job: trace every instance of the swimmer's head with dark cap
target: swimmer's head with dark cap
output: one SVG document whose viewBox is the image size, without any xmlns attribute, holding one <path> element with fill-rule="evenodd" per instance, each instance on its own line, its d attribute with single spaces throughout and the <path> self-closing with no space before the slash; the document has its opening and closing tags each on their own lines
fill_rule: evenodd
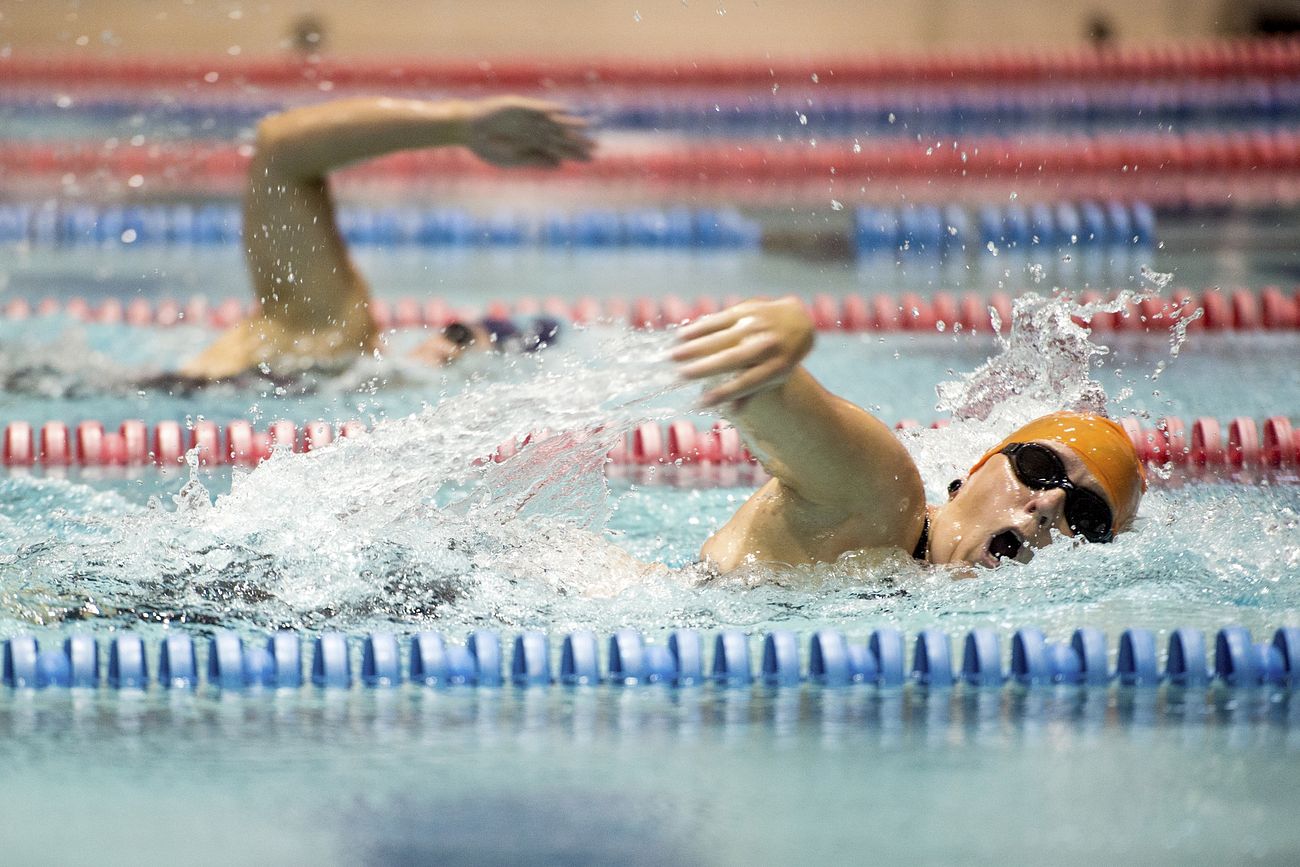
<svg viewBox="0 0 1300 867">
<path fill-rule="evenodd" d="M 1132 524 L 1146 486 L 1146 471 L 1129 437 L 1120 425 L 1100 414 L 1056 412 L 1029 422 L 985 453 L 964 478 L 951 485 L 949 501 L 930 511 L 926 560 L 939 564 L 966 564 L 996 567 L 1004 558 L 1027 562 L 1035 549 L 1051 544 L 1056 534 L 1107 543 Z"/>
<path fill-rule="evenodd" d="M 509 319 L 489 317 L 478 321 L 454 320 L 424 342 L 411 353 L 412 359 L 433 365 L 447 365 L 466 353 L 507 352 L 531 353 L 555 344 L 559 338 L 560 322 L 554 318 L 542 316 L 534 319 L 521 328 Z"/>
</svg>

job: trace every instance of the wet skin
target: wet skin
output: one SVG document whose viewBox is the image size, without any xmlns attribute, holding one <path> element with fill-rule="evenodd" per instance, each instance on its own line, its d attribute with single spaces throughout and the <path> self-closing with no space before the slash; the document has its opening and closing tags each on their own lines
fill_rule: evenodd
<svg viewBox="0 0 1300 867">
<path fill-rule="evenodd" d="M 947 503 L 930 509 L 931 522 L 929 561 L 938 564 L 965 564 L 996 567 L 1002 559 L 990 547 L 999 534 L 1010 531 L 1021 543 L 1014 559 L 1024 563 L 1032 558 L 1033 550 L 1051 544 L 1055 533 L 1068 537 L 1075 536 L 1065 519 L 1066 490 L 1060 489 L 1035 490 L 1022 483 L 1016 475 L 1009 456 L 996 454 L 967 479 Z M 1052 440 L 1032 440 L 1050 449 L 1060 457 L 1068 476 L 1076 487 L 1089 490 L 1104 500 L 1115 515 L 1114 526 L 1117 532 L 1131 524 L 1134 515 L 1119 510 L 1077 454 L 1070 448 Z"/>
</svg>

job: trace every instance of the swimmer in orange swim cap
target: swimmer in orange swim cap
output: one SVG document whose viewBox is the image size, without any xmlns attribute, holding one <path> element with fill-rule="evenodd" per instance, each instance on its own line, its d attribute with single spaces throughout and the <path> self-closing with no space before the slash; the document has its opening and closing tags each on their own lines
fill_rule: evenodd
<svg viewBox="0 0 1300 867">
<path fill-rule="evenodd" d="M 703 547 L 701 556 L 724 572 L 751 561 L 795 564 L 832 561 L 850 551 L 897 547 L 928 563 L 997 566 L 1003 559 L 1028 560 L 1033 550 L 1051 543 L 1054 533 L 1104 543 L 1131 525 L 1146 485 L 1145 470 L 1128 436 L 1117 423 L 1096 414 L 1057 412 L 1032 421 L 986 452 L 963 479 L 953 480 L 946 503 L 929 507 L 915 463 L 889 428 L 865 410 L 826 391 L 800 363 L 814 344 L 814 325 L 799 299 L 750 300 L 682 327 L 672 356 L 684 378 L 726 377 L 703 396 L 703 403 L 722 406 L 772 476 Z"/>
</svg>

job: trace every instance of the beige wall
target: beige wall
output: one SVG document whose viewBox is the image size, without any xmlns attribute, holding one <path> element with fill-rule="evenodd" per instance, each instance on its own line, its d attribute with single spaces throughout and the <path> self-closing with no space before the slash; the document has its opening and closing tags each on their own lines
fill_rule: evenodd
<svg viewBox="0 0 1300 867">
<path fill-rule="evenodd" d="M 0 49 L 131 54 L 265 55 L 285 51 L 293 20 L 310 11 L 327 25 L 327 53 L 358 56 L 391 55 L 427 57 L 594 57 L 683 58 L 839 55 L 941 47 L 1056 46 L 1081 43 L 1092 16 L 1106 15 L 1121 42 L 1206 38 L 1227 29 L 1228 8 L 1235 22 L 1252 0 L 806 0 L 402 0 L 83 0 L 0 0 Z"/>
</svg>

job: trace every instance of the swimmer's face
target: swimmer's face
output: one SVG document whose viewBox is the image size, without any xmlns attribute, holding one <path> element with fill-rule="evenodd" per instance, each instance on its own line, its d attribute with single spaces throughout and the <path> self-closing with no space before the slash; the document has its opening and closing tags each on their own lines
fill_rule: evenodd
<svg viewBox="0 0 1300 867">
<path fill-rule="evenodd" d="M 1009 457 L 1000 453 L 993 456 L 969 477 L 951 500 L 935 512 L 931 525 L 930 562 L 944 564 L 965 564 L 995 567 L 1005 558 L 1028 563 L 1034 549 L 1044 547 L 1052 542 L 1054 532 L 1068 537 L 1075 536 L 1065 517 L 1066 490 L 1058 488 L 1039 490 L 1028 487 L 1017 477 Z M 1051 440 L 1032 440 L 1050 449 L 1061 459 L 1067 475 L 1076 487 L 1090 491 L 1106 502 L 1114 516 L 1114 528 L 1117 533 L 1132 522 L 1136 506 L 1128 510 L 1118 508 L 1073 449 Z"/>
<path fill-rule="evenodd" d="M 493 348 L 492 336 L 481 324 L 475 323 L 467 324 L 458 322 L 453 323 L 420 344 L 410 355 L 413 360 L 434 366 L 441 366 L 449 364 L 467 353 L 487 352 Z"/>
</svg>

